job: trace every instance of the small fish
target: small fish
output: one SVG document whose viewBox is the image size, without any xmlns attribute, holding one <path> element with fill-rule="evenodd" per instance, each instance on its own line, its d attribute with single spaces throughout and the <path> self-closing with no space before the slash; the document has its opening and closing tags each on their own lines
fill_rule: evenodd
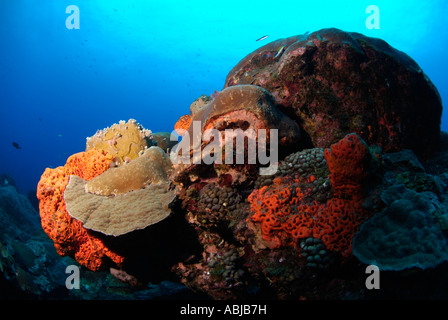
<svg viewBox="0 0 448 320">
<path fill-rule="evenodd" d="M 323 41 L 323 38 L 318 34 L 316 34 L 316 38 L 320 41 Z"/>
<path fill-rule="evenodd" d="M 285 49 L 285 45 L 282 46 L 277 50 L 275 55 L 274 58 L 276 58 L 283 53 L 284 49 Z"/>
<path fill-rule="evenodd" d="M 265 39 L 268 38 L 268 35 L 266 35 L 262 37 L 256 40 L 256 41 L 260 41 Z"/>
<path fill-rule="evenodd" d="M 16 142 L 12 142 L 12 146 L 17 149 L 21 149 L 20 145 Z"/>
</svg>

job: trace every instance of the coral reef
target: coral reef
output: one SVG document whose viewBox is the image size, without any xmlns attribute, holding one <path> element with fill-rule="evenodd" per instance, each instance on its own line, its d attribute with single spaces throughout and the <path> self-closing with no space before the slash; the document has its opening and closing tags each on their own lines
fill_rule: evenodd
<svg viewBox="0 0 448 320">
<path fill-rule="evenodd" d="M 330 173 L 330 177 L 333 187 L 335 198 L 347 199 L 348 198 L 358 201 L 362 199 L 363 195 L 363 190 L 362 185 L 368 174 L 368 169 L 370 158 L 370 156 L 368 148 L 364 141 L 356 134 L 350 134 L 336 144 L 332 144 L 331 149 L 326 149 L 324 154 Z"/>
<path fill-rule="evenodd" d="M 441 102 L 437 91 L 418 65 L 409 57 L 381 40 L 335 29 L 324 29 L 312 33 L 274 41 L 249 54 L 227 76 L 225 88 L 208 96 L 202 95 L 190 105 L 189 114 L 181 117 L 173 127 L 183 140 L 175 146 L 167 132 L 152 134 L 132 120 L 104 129 L 88 140 L 87 150 L 69 157 L 65 166 L 46 170 L 39 181 L 37 192 L 42 228 L 54 243 L 57 253 L 71 257 L 89 270 L 80 290 L 72 294 L 77 298 L 130 297 L 140 299 L 163 296 L 163 287 L 170 294 L 192 293 L 212 299 L 342 299 L 423 294 L 405 287 L 383 285 L 383 281 L 395 284 L 410 275 L 421 282 L 434 284 L 432 294 L 446 297 L 446 281 L 448 254 L 447 234 L 448 228 L 448 134 L 440 133 Z M 7 279 L 16 279 L 18 285 L 33 292 L 51 291 L 55 282 L 43 270 L 59 256 L 49 256 L 47 247 L 28 234 L 35 223 L 24 219 L 23 228 L 16 232 L 13 226 L 22 223 L 21 213 L 1 225 L 0 231 L 0 269 Z M 366 267 L 374 263 L 381 269 L 382 292 L 365 291 Z M 267 164 L 260 160 L 249 161 L 252 142 L 265 151 L 279 156 L 271 159 L 274 171 L 261 171 Z M 0 203 L 7 207 L 9 197 L 16 198 L 10 182 L 0 185 Z M 246 132 L 242 145 L 225 143 L 225 132 Z M 278 148 L 274 143 L 275 133 L 269 129 L 278 129 Z M 238 151 L 244 151 L 243 161 L 237 162 Z M 210 128 L 216 136 L 204 138 Z M 269 133 L 264 137 L 259 129 L 266 129 Z M 188 156 L 189 162 L 178 161 Z"/>
<path fill-rule="evenodd" d="M 219 130 L 240 128 L 243 130 L 252 129 L 257 130 L 274 128 L 279 130 L 279 142 L 284 146 L 299 139 L 300 133 L 298 126 L 274 106 L 272 98 L 269 92 L 260 87 L 249 85 L 240 85 L 227 88 L 219 93 L 215 99 L 192 116 L 192 121 L 200 121 L 201 129 L 202 132 L 210 128 L 215 128 Z M 193 128 L 191 125 L 188 129 L 191 137 L 193 135 Z"/>
<path fill-rule="evenodd" d="M 202 95 L 194 101 L 190 106 L 189 111 L 190 109 L 190 114 L 193 115 L 197 113 L 198 111 L 204 107 L 214 99 L 215 98 L 210 97 L 206 95 Z"/>
<path fill-rule="evenodd" d="M 210 183 L 200 190 L 199 195 L 198 210 L 195 216 L 196 220 L 202 224 L 200 225 L 215 225 L 221 223 L 228 223 L 233 220 L 232 213 L 236 208 L 237 204 L 241 201 L 241 197 L 235 188 L 227 187 L 221 187 L 215 183 Z"/>
<path fill-rule="evenodd" d="M 1 283 L 0 298 L 5 299 L 28 299 L 39 296 L 41 297 L 50 296 L 61 287 L 65 287 L 65 265 L 76 263 L 68 257 L 63 259 L 56 253 L 52 242 L 43 231 L 40 225 L 39 214 L 34 209 L 26 196 L 19 194 L 15 188 L 13 179 L 9 176 L 7 185 L 0 187 L 0 219 L 2 223 L 0 227 L 0 279 Z M 8 293 L 8 287 L 2 279 L 10 283 L 10 290 Z"/>
<path fill-rule="evenodd" d="M 322 241 L 316 238 L 310 237 L 300 240 L 301 257 L 306 258 L 306 267 L 311 268 L 325 269 L 329 267 L 331 263 L 332 258 L 330 254 L 326 249 L 326 247 Z"/>
</svg>

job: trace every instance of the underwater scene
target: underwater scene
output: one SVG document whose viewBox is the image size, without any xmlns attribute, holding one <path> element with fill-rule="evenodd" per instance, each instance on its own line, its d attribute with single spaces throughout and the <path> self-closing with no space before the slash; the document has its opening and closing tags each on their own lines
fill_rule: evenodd
<svg viewBox="0 0 448 320">
<path fill-rule="evenodd" d="M 448 53 L 447 1 L 238 1 L 50 0 L 44 1 L 0 0 L 0 151 L 0 299 L 40 300 L 251 301 L 249 309 L 213 311 L 265 315 L 273 311 L 256 301 L 448 299 L 448 114 L 442 105 L 448 101 Z M 172 310 L 176 314 L 212 316 L 212 310 L 185 303 Z"/>
</svg>

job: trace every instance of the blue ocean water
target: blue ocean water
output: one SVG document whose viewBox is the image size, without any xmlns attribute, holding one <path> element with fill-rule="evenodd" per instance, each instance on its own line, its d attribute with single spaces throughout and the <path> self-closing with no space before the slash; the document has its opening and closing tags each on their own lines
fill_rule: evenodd
<svg viewBox="0 0 448 320">
<path fill-rule="evenodd" d="M 0 174 L 7 173 L 14 178 L 20 192 L 25 193 L 36 188 L 37 183 L 46 167 L 56 167 L 64 164 L 68 156 L 84 150 L 86 137 L 121 120 L 135 119 L 146 128 L 154 131 L 171 131 L 178 117 L 188 112 L 189 105 L 198 97 L 222 89 L 227 73 L 246 55 L 271 41 L 328 27 L 334 27 L 384 39 L 394 47 L 407 53 L 419 64 L 437 87 L 445 104 L 448 100 L 448 62 L 446 58 L 448 43 L 447 17 L 448 2 L 443 0 L 423 1 L 410 0 L 402 1 L 368 0 L 340 1 L 164 1 L 142 0 L 129 1 L 97 0 L 0 0 Z M 72 12 L 66 13 L 66 8 L 71 5 L 79 7 L 79 29 L 67 29 L 66 22 Z M 371 13 L 365 10 L 371 4 L 379 9 L 379 29 L 367 29 L 366 22 Z M 445 109 L 442 120 L 442 130 L 448 131 L 448 114 Z M 265 35 L 270 37 L 261 41 L 254 41 Z"/>
</svg>

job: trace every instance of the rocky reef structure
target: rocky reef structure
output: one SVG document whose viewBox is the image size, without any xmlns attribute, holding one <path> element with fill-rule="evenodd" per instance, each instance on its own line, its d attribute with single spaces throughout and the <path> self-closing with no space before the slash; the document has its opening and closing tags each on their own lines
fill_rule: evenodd
<svg viewBox="0 0 448 320">
<path fill-rule="evenodd" d="M 39 214 L 35 211 L 27 197 L 17 192 L 12 177 L 8 176 L 8 184 L 0 186 L 0 218 L 2 222 L 0 228 L 0 299 L 28 299 L 38 296 L 48 296 L 55 290 L 65 286 L 65 267 L 72 262 L 63 259 L 57 254 L 53 246 L 53 242 L 47 237 L 40 226 Z"/>
<path fill-rule="evenodd" d="M 174 147 L 177 142 L 178 141 L 172 141 L 171 138 L 171 133 L 169 132 L 157 132 L 151 134 L 152 142 L 154 146 L 154 144 L 162 149 L 168 154 L 169 154 L 171 149 Z"/>
<path fill-rule="evenodd" d="M 377 297 L 365 288 L 365 266 L 376 263 L 383 274 L 381 280 L 393 284 L 382 286 L 381 295 L 409 295 L 409 287 L 399 291 L 397 284 L 412 273 L 414 279 L 434 284 L 434 295 L 447 294 L 439 275 L 447 275 L 448 185 L 448 135 L 440 132 L 441 102 L 436 89 L 417 64 L 409 57 L 381 40 L 335 29 L 323 29 L 313 33 L 274 41 L 249 54 L 228 74 L 224 90 L 199 97 L 173 127 L 183 140 L 175 146 L 155 148 L 154 138 L 144 146 L 130 138 L 122 145 L 113 140 L 125 137 L 125 133 L 99 134 L 94 147 L 69 158 L 65 167 L 45 170 L 38 188 L 42 226 L 54 243 L 59 254 L 72 256 L 81 264 L 91 270 L 110 269 L 112 275 L 131 286 L 137 292 L 157 274 L 158 281 L 174 280 L 198 294 L 215 299 L 257 298 L 280 299 L 340 299 Z M 260 174 L 267 164 L 260 161 L 248 162 L 251 142 L 265 146 L 263 152 L 278 153 L 278 158 L 271 158 L 274 170 Z M 244 144 L 225 144 L 225 132 L 246 132 Z M 274 135 L 260 135 L 260 131 L 278 130 L 276 150 Z M 135 134 L 138 141 L 147 140 L 140 126 Z M 237 151 L 244 151 L 243 163 L 236 163 Z"/>
<path fill-rule="evenodd" d="M 439 176 L 443 167 L 440 163 L 440 121 L 442 106 L 437 90 L 421 69 L 409 56 L 391 47 L 384 41 L 334 29 L 324 29 L 310 34 L 274 41 L 248 55 L 227 76 L 225 88 L 211 97 L 199 98 L 190 109 L 190 114 L 180 118 L 174 129 L 191 134 L 193 120 L 201 119 L 202 126 L 207 126 L 207 115 L 226 93 L 246 85 L 262 87 L 270 93 L 270 105 L 296 123 L 300 128 L 292 141 L 281 149 L 286 152 L 280 158 L 277 172 L 271 175 L 261 175 L 247 167 L 232 171 L 232 165 L 212 165 L 217 175 L 209 175 L 203 164 L 195 167 L 180 167 L 173 180 L 179 186 L 179 195 L 189 224 L 193 225 L 203 248 L 202 256 L 179 263 L 175 270 L 187 286 L 220 299 L 253 296 L 261 293 L 277 298 L 295 298 L 342 297 L 342 292 L 333 284 L 342 282 L 345 290 L 365 294 L 364 282 L 355 276 L 333 281 L 341 271 L 359 275 L 365 272 L 358 259 L 367 264 L 377 261 L 383 271 L 391 270 L 385 261 L 399 259 L 395 250 L 380 250 L 393 237 L 383 233 L 383 243 L 373 243 L 374 235 L 385 232 L 377 220 L 387 209 L 402 213 L 409 209 L 409 200 L 387 203 L 382 195 L 390 188 L 404 182 L 417 193 L 425 192 L 444 200 L 446 181 Z M 424 278 L 426 270 L 437 267 L 444 271 L 445 236 L 439 237 L 446 230 L 444 205 L 439 201 L 437 211 L 421 205 L 418 214 L 429 216 L 424 224 L 409 218 L 410 224 L 402 224 L 403 232 L 395 234 L 396 251 L 401 249 L 400 241 L 409 242 L 409 235 L 416 227 L 422 239 L 428 235 L 430 229 L 439 236 L 426 238 L 427 245 L 442 246 L 427 253 L 433 257 L 431 264 L 407 263 L 403 268 L 419 267 Z M 223 131 L 230 116 L 220 121 L 213 115 L 213 127 Z M 422 166 L 421 161 L 432 161 L 435 154 L 439 165 Z M 425 252 L 425 246 L 415 246 L 414 251 Z M 259 289 L 257 293 L 248 293 L 253 286 Z M 184 174 L 190 175 L 188 179 L 178 179 Z M 426 170 L 437 167 L 431 174 Z M 399 209 L 389 208 L 404 205 Z M 235 100 L 229 104 L 238 105 Z"/>
</svg>

